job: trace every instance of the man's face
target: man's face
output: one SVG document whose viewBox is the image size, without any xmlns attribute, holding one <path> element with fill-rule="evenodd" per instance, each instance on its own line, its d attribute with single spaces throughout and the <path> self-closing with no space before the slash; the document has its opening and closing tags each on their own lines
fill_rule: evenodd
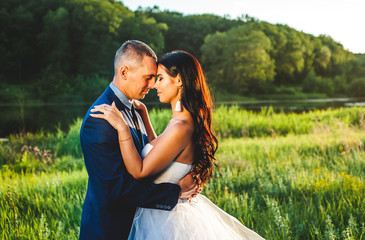
<svg viewBox="0 0 365 240">
<path fill-rule="evenodd" d="M 132 68 L 128 73 L 128 84 L 127 82 L 128 90 L 128 98 L 133 99 L 143 99 L 150 89 L 154 87 L 155 82 L 155 78 L 157 70 L 157 66 L 154 58 L 147 56 L 143 56 L 143 63 L 139 66 Z"/>
</svg>

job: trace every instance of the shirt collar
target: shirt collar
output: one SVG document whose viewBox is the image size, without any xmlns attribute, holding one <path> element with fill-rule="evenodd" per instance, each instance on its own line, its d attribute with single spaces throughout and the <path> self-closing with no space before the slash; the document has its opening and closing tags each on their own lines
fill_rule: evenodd
<svg viewBox="0 0 365 240">
<path fill-rule="evenodd" d="M 133 100 L 131 101 L 126 97 L 124 93 L 117 88 L 113 83 L 109 83 L 111 84 L 109 85 L 112 90 L 117 97 L 118 97 L 120 101 L 130 109 L 131 109 L 133 102 Z"/>
</svg>

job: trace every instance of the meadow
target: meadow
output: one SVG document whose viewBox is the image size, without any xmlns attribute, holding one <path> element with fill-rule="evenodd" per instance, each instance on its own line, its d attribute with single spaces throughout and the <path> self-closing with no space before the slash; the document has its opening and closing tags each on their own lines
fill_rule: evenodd
<svg viewBox="0 0 365 240">
<path fill-rule="evenodd" d="M 234 107 L 220 106 L 214 113 L 214 127 L 220 141 L 217 157 L 219 168 L 215 170 L 213 177 L 202 192 L 224 210 L 236 217 L 246 226 L 254 230 L 267 239 L 365 239 L 365 108 L 352 108 L 320 110 L 304 113 L 275 113 L 272 108 L 266 108 L 259 112 L 251 112 Z M 67 132 L 58 131 L 54 133 L 42 132 L 8 136 L 9 141 L 0 143 L 0 239 L 77 239 L 87 181 L 87 173 L 84 167 L 79 141 L 79 129 L 82 121 L 78 118 Z M 157 133 L 161 133 L 170 118 L 170 112 L 166 110 L 151 110 L 150 114 Z"/>
</svg>

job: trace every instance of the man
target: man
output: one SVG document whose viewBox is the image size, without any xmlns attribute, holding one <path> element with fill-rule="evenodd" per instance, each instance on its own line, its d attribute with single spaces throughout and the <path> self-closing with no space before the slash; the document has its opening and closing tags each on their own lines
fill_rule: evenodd
<svg viewBox="0 0 365 240">
<path fill-rule="evenodd" d="M 164 183 L 156 184 L 146 181 L 140 182 L 135 180 L 127 171 L 120 151 L 117 131 L 106 120 L 90 117 L 90 111 L 95 105 L 115 103 L 118 109 L 126 115 L 125 119 L 130 128 L 136 148 L 141 152 L 148 139 L 141 117 L 134 109 L 132 99 L 142 99 L 154 85 L 154 80 L 157 69 L 156 63 L 157 57 L 151 48 L 142 42 L 134 40 L 125 42 L 117 51 L 114 62 L 115 71 L 113 81 L 105 91 L 90 108 L 85 117 L 80 132 L 81 143 L 86 167 L 89 174 L 88 187 L 83 209 L 79 239 L 127 239 L 130 231 L 136 207 L 155 208 L 166 210 L 172 210 L 176 204 L 180 194 L 187 196 L 194 192 L 195 184 L 192 178 L 189 174 L 177 184 Z"/>
</svg>

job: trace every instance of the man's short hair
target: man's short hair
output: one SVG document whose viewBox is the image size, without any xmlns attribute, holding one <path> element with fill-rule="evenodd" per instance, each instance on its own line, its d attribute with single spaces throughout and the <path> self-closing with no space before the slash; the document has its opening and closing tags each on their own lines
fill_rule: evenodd
<svg viewBox="0 0 365 240">
<path fill-rule="evenodd" d="M 116 52 L 114 62 L 114 69 L 116 72 L 116 68 L 122 64 L 129 65 L 129 67 L 135 67 L 140 66 L 141 63 L 142 65 L 143 58 L 144 56 L 148 56 L 154 58 L 157 63 L 157 57 L 154 51 L 146 44 L 138 40 L 127 40 Z"/>
</svg>

